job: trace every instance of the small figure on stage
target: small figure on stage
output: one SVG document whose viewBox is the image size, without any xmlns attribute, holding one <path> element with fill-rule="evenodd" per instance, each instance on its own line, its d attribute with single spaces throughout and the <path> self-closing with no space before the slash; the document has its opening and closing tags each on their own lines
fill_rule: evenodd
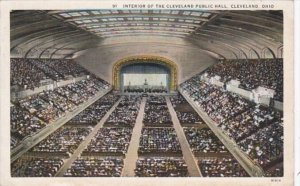
<svg viewBox="0 0 300 186">
<path fill-rule="evenodd" d="M 145 81 L 144 85 L 148 85 L 147 80 L 146 78 Z"/>
</svg>

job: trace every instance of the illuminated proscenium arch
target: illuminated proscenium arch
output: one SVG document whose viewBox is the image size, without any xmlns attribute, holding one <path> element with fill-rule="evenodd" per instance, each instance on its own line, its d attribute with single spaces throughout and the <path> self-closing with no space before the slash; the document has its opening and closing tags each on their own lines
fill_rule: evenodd
<svg viewBox="0 0 300 186">
<path fill-rule="evenodd" d="M 173 91 L 177 89 L 177 79 L 178 69 L 176 63 L 166 58 L 158 56 L 155 56 L 144 55 L 140 56 L 132 56 L 124 58 L 121 59 L 116 62 L 113 67 L 113 85 L 115 90 L 120 90 L 121 86 L 121 69 L 126 66 L 136 64 L 157 64 L 161 66 L 163 66 L 169 69 L 170 73 L 170 81 L 169 88 L 172 92 Z"/>
</svg>

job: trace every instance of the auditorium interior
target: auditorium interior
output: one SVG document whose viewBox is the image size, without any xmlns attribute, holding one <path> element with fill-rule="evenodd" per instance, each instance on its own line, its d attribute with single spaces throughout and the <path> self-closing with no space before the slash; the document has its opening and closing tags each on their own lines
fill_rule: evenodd
<svg viewBox="0 0 300 186">
<path fill-rule="evenodd" d="M 283 11 L 218 10 L 120 9 L 73 9 L 71 10 L 15 10 L 10 12 L 10 171 L 11 177 L 282 177 L 284 172 L 283 125 Z"/>
</svg>

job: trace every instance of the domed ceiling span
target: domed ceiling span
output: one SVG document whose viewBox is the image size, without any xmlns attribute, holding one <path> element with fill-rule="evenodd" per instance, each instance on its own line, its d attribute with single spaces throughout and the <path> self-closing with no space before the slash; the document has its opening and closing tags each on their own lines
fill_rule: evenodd
<svg viewBox="0 0 300 186">
<path fill-rule="evenodd" d="M 274 57 L 281 57 L 278 51 L 282 48 L 283 42 L 283 18 L 282 11 L 244 11 L 178 10 L 53 10 L 49 11 L 35 10 L 17 10 L 11 12 L 11 50 L 12 56 L 47 58 L 72 58 L 77 53 L 88 49 L 100 47 L 110 42 L 105 42 L 112 38 L 116 38 L 120 44 L 127 41 L 121 38 L 131 38 L 132 42 L 140 43 L 138 37 L 158 37 L 173 38 L 176 45 L 176 39 L 180 39 L 185 41 L 187 45 L 198 47 L 202 51 L 216 54 L 216 56 L 228 58 L 247 58 L 252 57 L 257 58 L 264 57 L 263 53 L 267 48 Z"/>
</svg>

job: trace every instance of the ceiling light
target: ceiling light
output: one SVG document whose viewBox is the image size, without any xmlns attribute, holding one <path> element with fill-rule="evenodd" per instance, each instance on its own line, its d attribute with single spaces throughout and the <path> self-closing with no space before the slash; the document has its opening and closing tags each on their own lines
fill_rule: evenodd
<svg viewBox="0 0 300 186">
<path fill-rule="evenodd" d="M 86 12 L 85 12 L 80 12 L 81 15 L 85 15 L 86 16 L 90 14 Z"/>
<path fill-rule="evenodd" d="M 59 14 L 60 16 L 68 18 L 66 17 L 72 17 L 70 15 L 66 13 L 61 13 L 63 14 Z"/>
<path fill-rule="evenodd" d="M 95 15 L 99 15 L 101 13 L 98 11 L 91 11 L 91 13 Z"/>
<path fill-rule="evenodd" d="M 72 16 L 73 16 L 73 17 L 82 15 L 77 12 L 72 12 L 68 14 Z"/>
<path fill-rule="evenodd" d="M 184 10 L 183 15 L 190 15 L 191 12 L 189 11 L 185 11 Z"/>
</svg>

